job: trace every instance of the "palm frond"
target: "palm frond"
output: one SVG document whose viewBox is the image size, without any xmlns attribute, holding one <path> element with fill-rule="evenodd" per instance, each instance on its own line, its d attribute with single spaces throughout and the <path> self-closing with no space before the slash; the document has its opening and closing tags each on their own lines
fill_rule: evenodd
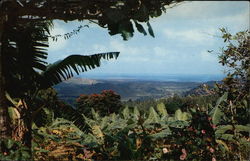
<svg viewBox="0 0 250 161">
<path fill-rule="evenodd" d="M 46 70 L 47 63 L 46 62 L 47 56 L 48 38 L 49 30 L 52 24 L 50 21 L 44 21 L 40 22 L 30 22 L 23 24 L 17 24 L 13 25 L 13 24 L 8 27 L 4 33 L 4 43 L 6 44 L 3 49 L 5 53 L 5 67 L 3 73 L 6 79 L 6 90 L 13 96 L 19 97 L 28 91 L 34 90 L 36 87 L 34 84 L 36 78 L 39 73 L 36 71 L 42 71 Z M 15 85 L 15 88 L 12 86 Z"/>
<path fill-rule="evenodd" d="M 62 60 L 56 62 L 48 66 L 46 70 L 45 71 L 41 73 L 41 84 L 42 88 L 46 88 L 57 84 L 61 82 L 74 76 L 74 73 L 78 74 L 82 72 L 85 72 L 100 66 L 101 60 L 101 59 L 105 59 L 107 60 L 115 58 L 116 60 L 119 55 L 119 52 L 109 52 L 107 53 L 102 53 L 91 55 L 86 56 L 82 55 L 72 55 Z"/>
</svg>

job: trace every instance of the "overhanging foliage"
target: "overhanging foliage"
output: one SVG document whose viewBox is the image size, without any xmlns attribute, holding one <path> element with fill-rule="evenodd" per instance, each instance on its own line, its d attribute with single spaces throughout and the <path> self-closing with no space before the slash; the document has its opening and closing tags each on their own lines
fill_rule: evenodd
<svg viewBox="0 0 250 161">
<path fill-rule="evenodd" d="M 147 22 L 148 31 L 151 36 L 155 36 L 148 21 L 151 18 L 160 16 L 164 12 L 166 12 L 167 6 L 172 6 L 177 4 L 181 1 L 179 0 L 117 0 L 62 0 L 19 0 L 3 0 L 0 4 L 0 15 L 1 19 L 10 20 L 14 23 L 26 23 L 32 21 L 49 20 L 53 20 L 57 19 L 67 21 L 79 20 L 80 21 L 85 20 L 89 20 L 95 23 L 104 28 L 108 28 L 110 35 L 121 34 L 125 40 L 133 36 L 134 29 L 133 28 L 133 22 L 137 29 L 137 30 L 145 35 L 147 34 L 146 31 L 140 23 L 141 22 Z"/>
</svg>

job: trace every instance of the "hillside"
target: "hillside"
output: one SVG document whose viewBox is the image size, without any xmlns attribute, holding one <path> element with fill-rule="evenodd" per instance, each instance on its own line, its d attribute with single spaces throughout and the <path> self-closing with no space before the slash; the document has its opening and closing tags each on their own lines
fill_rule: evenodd
<svg viewBox="0 0 250 161">
<path fill-rule="evenodd" d="M 87 79 L 75 78 L 72 80 L 70 80 L 64 83 L 59 84 L 53 88 L 57 90 L 59 98 L 64 100 L 71 104 L 74 102 L 77 97 L 81 94 L 88 94 L 99 93 L 103 90 L 107 90 L 111 89 L 118 93 L 121 97 L 123 101 L 130 100 L 128 99 L 134 100 L 141 99 L 156 98 L 169 97 L 177 94 L 181 95 L 190 90 L 200 85 L 202 83 L 190 82 L 175 82 L 153 81 L 148 81 L 124 79 L 102 80 L 93 80 Z"/>
<path fill-rule="evenodd" d="M 207 95 L 211 95 L 213 92 L 213 90 L 212 90 L 214 87 L 216 83 L 221 83 L 221 81 L 208 81 L 210 82 L 203 83 L 196 87 L 184 93 L 183 92 L 183 96 L 194 96 Z"/>
</svg>

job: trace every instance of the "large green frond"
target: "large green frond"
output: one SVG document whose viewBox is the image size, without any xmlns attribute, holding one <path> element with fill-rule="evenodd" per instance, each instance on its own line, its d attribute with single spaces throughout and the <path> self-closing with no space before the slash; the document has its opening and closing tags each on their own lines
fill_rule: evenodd
<svg viewBox="0 0 250 161">
<path fill-rule="evenodd" d="M 73 55 L 69 56 L 63 60 L 59 61 L 56 62 L 48 66 L 46 70 L 42 73 L 42 77 L 41 82 L 42 88 L 47 88 L 47 87 L 55 85 L 61 82 L 74 76 L 74 73 L 78 74 L 82 72 L 85 72 L 100 66 L 101 60 L 101 59 L 105 59 L 107 60 L 115 58 L 115 59 L 119 56 L 119 52 L 109 52 L 107 53 L 103 53 L 86 56 L 80 55 Z"/>
</svg>

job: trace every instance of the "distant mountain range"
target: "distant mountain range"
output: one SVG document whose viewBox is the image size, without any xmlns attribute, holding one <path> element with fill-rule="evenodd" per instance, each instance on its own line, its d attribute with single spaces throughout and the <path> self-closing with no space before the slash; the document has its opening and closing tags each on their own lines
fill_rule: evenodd
<svg viewBox="0 0 250 161">
<path fill-rule="evenodd" d="M 137 75 L 125 74 L 116 75 L 112 74 L 97 74 L 99 75 L 91 74 L 85 74 L 68 80 L 53 87 L 57 90 L 59 98 L 73 105 L 77 97 L 81 94 L 88 94 L 99 93 L 104 90 L 113 90 L 118 93 L 121 97 L 123 101 L 130 100 L 143 100 L 151 98 L 163 98 L 172 96 L 175 94 L 186 96 L 187 95 L 202 95 L 207 93 L 203 88 L 203 84 L 205 83 L 209 86 L 213 86 L 216 81 L 221 81 L 224 75 L 199 75 L 181 74 L 183 75 L 175 74 L 166 74 L 162 75 L 156 74 L 135 74 Z"/>
<path fill-rule="evenodd" d="M 182 95 L 186 92 L 202 84 L 199 82 L 181 82 L 159 81 L 142 80 L 128 79 L 104 79 L 106 80 L 98 79 L 100 80 L 91 79 L 75 78 L 67 81 L 54 86 L 58 93 L 59 98 L 73 105 L 77 97 L 81 94 L 88 94 L 99 93 L 104 90 L 109 90 L 109 89 L 113 90 L 118 93 L 121 97 L 123 101 L 130 100 L 128 99 L 135 100 L 139 99 L 142 100 L 150 98 L 161 98 L 173 96 L 175 94 Z"/>
</svg>

